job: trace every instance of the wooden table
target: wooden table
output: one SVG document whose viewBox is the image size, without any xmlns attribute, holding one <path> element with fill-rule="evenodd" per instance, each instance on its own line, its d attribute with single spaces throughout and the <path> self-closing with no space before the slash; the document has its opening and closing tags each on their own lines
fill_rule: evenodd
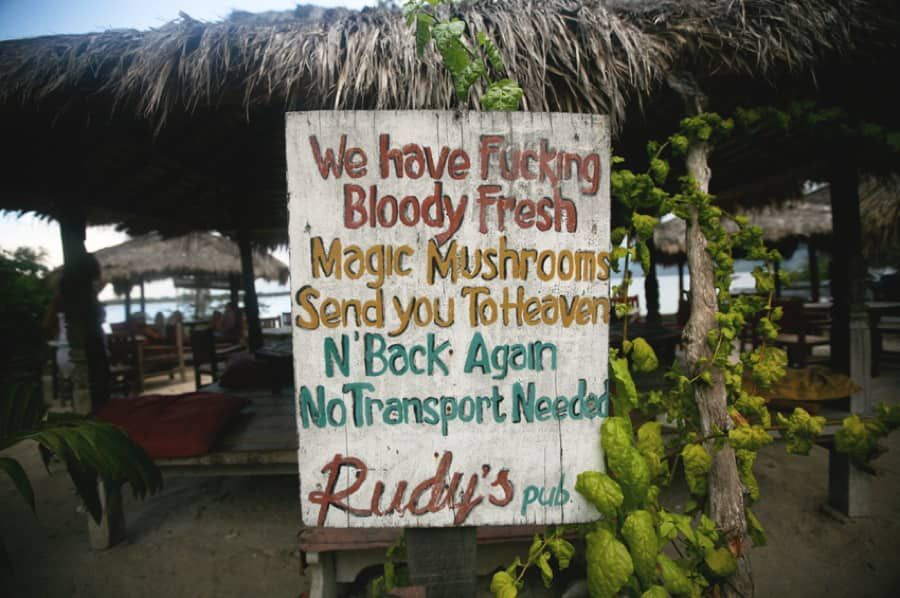
<svg viewBox="0 0 900 598">
<path fill-rule="evenodd" d="M 879 363 L 882 351 L 882 335 L 883 331 L 881 323 L 881 319 L 886 316 L 895 316 L 900 317 L 900 301 L 866 301 L 865 305 L 869 320 L 871 347 L 871 376 L 875 377 L 879 375 Z M 804 303 L 804 310 L 817 314 L 825 315 L 830 312 L 833 305 L 829 302 L 819 302 L 815 303 Z M 900 332 L 900 326 L 896 329 Z"/>
<path fill-rule="evenodd" d="M 269 328 L 264 328 L 261 330 L 265 342 L 272 340 L 276 341 L 283 340 L 288 340 L 292 338 L 293 326 L 279 326 L 281 327 Z"/>
</svg>

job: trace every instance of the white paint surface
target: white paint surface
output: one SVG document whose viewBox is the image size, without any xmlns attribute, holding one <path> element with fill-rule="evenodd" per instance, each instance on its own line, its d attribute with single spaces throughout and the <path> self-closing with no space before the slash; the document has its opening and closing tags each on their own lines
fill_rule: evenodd
<svg viewBox="0 0 900 598">
<path fill-rule="evenodd" d="M 297 303 L 298 292 L 308 284 L 320 293 L 317 305 L 327 298 L 372 300 L 375 292 L 365 285 L 373 278 L 312 277 L 311 239 L 321 237 L 327 251 L 333 239 L 365 248 L 378 244 L 410 246 L 415 252 L 406 262 L 410 275 L 387 277 L 383 286 L 385 327 L 357 326 L 353 318 L 345 328 L 306 330 L 296 326 L 293 341 L 298 407 L 300 488 L 303 520 L 309 526 L 318 524 L 322 506 L 309 498 L 325 488 L 329 476 L 322 470 L 336 455 L 357 457 L 368 466 L 366 480 L 344 502 L 357 512 L 330 506 L 323 524 L 330 527 L 387 527 L 571 523 L 597 519 L 597 513 L 573 489 L 578 472 L 603 468 L 598 436 L 601 419 L 558 419 L 513 423 L 512 384 L 534 382 L 539 397 L 575 396 L 582 378 L 589 392 L 604 395 L 607 373 L 608 328 L 605 324 L 524 326 L 496 324 L 471 328 L 466 300 L 461 295 L 462 287 L 485 285 L 498 301 L 504 288 L 524 287 L 526 296 L 608 297 L 607 280 L 542 282 L 531 273 L 527 280 L 438 280 L 431 286 L 425 280 L 427 244 L 442 228 L 401 226 L 348 229 L 344 224 L 344 184 L 377 185 L 379 196 L 431 195 L 435 183 L 427 174 L 419 179 L 380 178 L 379 134 L 389 133 L 391 149 L 415 142 L 438 153 L 442 146 L 465 149 L 472 163 L 466 178 L 458 181 L 442 175 L 444 193 L 457 205 L 462 195 L 469 197 L 461 228 L 440 247 L 443 253 L 453 240 L 471 250 L 496 247 L 501 234 L 492 208 L 487 235 L 479 232 L 478 186 L 491 183 L 501 185 L 503 195 L 539 200 L 554 191 L 549 181 L 501 180 L 496 155 L 491 158 L 487 180 L 481 180 L 479 148 L 481 135 L 501 134 L 512 147 L 531 149 L 547 138 L 550 149 L 600 155 L 599 188 L 593 195 L 579 191 L 588 184 L 575 178 L 559 181 L 559 191 L 578 206 L 576 232 L 521 230 L 508 214 L 505 233 L 510 249 L 609 251 L 609 131 L 606 117 L 576 114 L 412 112 L 322 112 L 287 114 L 287 148 L 293 308 L 294 319 L 310 317 Z M 344 383 L 366 382 L 375 387 L 364 394 L 383 401 L 392 397 L 491 396 L 493 385 L 504 398 L 497 409 L 506 419 L 497 423 L 488 411 L 484 423 L 452 421 L 445 437 L 440 426 L 414 422 L 387 425 L 377 416 L 372 426 L 353 424 L 350 394 L 341 392 Z M 450 374 L 365 376 L 362 341 L 366 333 L 382 333 L 387 343 L 424 344 L 428 333 L 435 333 L 437 343 L 449 341 L 454 354 L 442 353 Z M 488 346 L 541 341 L 558 345 L 557 369 L 511 371 L 498 381 L 476 369 L 469 373 L 462 371 L 473 333 L 481 332 Z M 385 486 L 379 509 L 386 512 L 400 481 L 409 483 L 402 497 L 405 506 L 416 486 L 426 482 L 418 507 L 441 498 L 443 484 L 426 484 L 435 476 L 439 459 L 448 451 L 452 452 L 452 464 L 443 482 L 451 485 L 454 473 L 462 474 L 453 502 L 460 503 L 468 483 L 474 481 L 472 499 L 483 498 L 462 520 L 455 518 L 459 505 L 421 514 L 369 514 L 376 481 Z M 399 322 L 390 299 L 395 296 L 405 302 L 416 295 L 455 303 L 455 324 L 448 328 L 412 326 L 396 338 L 386 336 Z M 317 138 L 321 152 L 338 148 L 342 134 L 347 134 L 347 147 L 360 147 L 367 155 L 367 174 L 359 179 L 323 177 L 312 154 L 310 135 Z M 302 386 L 314 390 L 323 384 L 328 399 L 341 397 L 349 417 L 344 425 L 304 427 L 298 400 Z M 323 342 L 331 337 L 340 348 L 342 333 L 350 336 L 349 375 L 326 376 Z M 545 502 L 562 477 L 567 500 L 543 506 L 535 502 L 522 511 L 527 487 L 543 488 Z M 492 504 L 489 497 L 510 498 L 502 486 L 490 485 L 505 468 L 513 497 L 504 507 Z M 346 490 L 358 478 L 356 467 L 343 467 L 333 491 Z"/>
</svg>

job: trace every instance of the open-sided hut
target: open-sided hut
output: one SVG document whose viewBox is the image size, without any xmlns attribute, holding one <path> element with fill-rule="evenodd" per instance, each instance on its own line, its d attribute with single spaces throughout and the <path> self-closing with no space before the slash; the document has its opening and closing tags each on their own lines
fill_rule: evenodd
<svg viewBox="0 0 900 598">
<path fill-rule="evenodd" d="M 151 233 L 134 238 L 118 245 L 99 250 L 93 254 L 99 262 L 102 282 L 111 284 L 126 295 L 126 315 L 128 311 L 131 286 L 139 285 L 141 289 L 141 311 L 145 311 L 143 289 L 144 282 L 185 275 L 221 278 L 228 281 L 232 294 L 232 300 L 236 303 L 242 269 L 240 250 L 235 242 L 222 236 L 199 232 L 195 232 L 176 237 L 166 238 L 157 233 Z M 253 252 L 253 269 L 255 277 L 286 284 L 289 274 L 288 267 L 270 254 L 256 248 Z"/>
</svg>

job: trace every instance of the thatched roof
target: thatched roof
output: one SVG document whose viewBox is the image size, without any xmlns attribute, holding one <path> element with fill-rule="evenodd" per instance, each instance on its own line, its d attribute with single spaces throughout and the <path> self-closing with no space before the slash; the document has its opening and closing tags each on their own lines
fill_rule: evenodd
<svg viewBox="0 0 900 598">
<path fill-rule="evenodd" d="M 0 100 L 38 100 L 68 90 L 102 94 L 125 109 L 140 113 L 160 125 L 169 114 L 239 100 L 248 111 L 258 104 L 280 104 L 283 109 L 343 108 L 386 109 L 446 108 L 455 105 L 450 79 L 432 52 L 423 61 L 416 56 L 414 37 L 397 9 L 317 11 L 314 7 L 300 7 L 292 13 L 266 13 L 256 19 L 242 12 L 221 23 L 201 23 L 185 15 L 170 24 L 150 31 L 112 31 L 89 35 L 55 36 L 0 44 Z M 669 73 L 690 64 L 694 72 L 715 76 L 773 77 L 785 72 L 805 72 L 828 53 L 845 53 L 854 47 L 854 36 L 873 30 L 870 11 L 878 3 L 865 0 L 751 0 L 735 1 L 659 0 L 653 1 L 497 0 L 456 4 L 452 11 L 474 30 L 485 30 L 496 38 L 510 70 L 524 89 L 526 110 L 606 113 L 621 120 L 629 101 L 642 99 L 657 89 Z"/>
<path fill-rule="evenodd" d="M 141 280 L 148 281 L 175 277 L 181 275 L 205 275 L 224 276 L 241 273 L 240 251 L 236 243 L 220 236 L 197 232 L 173 238 L 163 238 L 157 234 L 150 234 L 131 239 L 121 244 L 96 251 L 94 255 L 99 262 L 103 282 L 129 281 L 134 284 Z M 255 249 L 253 259 L 255 277 L 286 284 L 289 274 L 288 267 L 270 254 Z"/>
<path fill-rule="evenodd" d="M 862 223 L 864 233 L 863 240 L 864 252 L 868 258 L 879 260 L 889 255 L 892 250 L 895 255 L 900 253 L 900 177 L 895 177 L 885 180 L 873 180 L 865 182 L 860 191 L 860 204 Z"/>
<path fill-rule="evenodd" d="M 771 246 L 793 250 L 798 241 L 820 245 L 831 244 L 832 225 L 830 191 L 828 185 L 824 185 L 800 198 L 788 200 L 778 205 L 769 205 L 752 209 L 738 209 L 735 214 L 747 216 L 751 225 L 762 227 L 764 241 Z M 897 247 L 900 242 L 900 187 L 896 178 L 888 181 L 869 179 L 860 187 L 860 207 L 863 224 L 863 241 L 866 253 L 870 256 L 876 255 L 891 247 Z M 654 242 L 661 259 L 660 263 L 674 263 L 681 259 L 685 252 L 685 220 L 674 218 L 659 225 L 654 232 Z M 727 219 L 724 223 L 726 229 L 737 230 L 736 224 Z"/>
<path fill-rule="evenodd" d="M 414 37 L 396 9 L 354 11 L 299 8 L 292 13 L 267 13 L 263 18 L 241 14 L 221 23 L 201 23 L 186 16 L 159 29 L 48 37 L 0 42 L 0 117 L 7 146 L 17 149 L 0 167 L 0 209 L 34 210 L 54 214 L 76 203 L 89 207 L 92 221 L 122 221 L 130 231 L 182 231 L 200 227 L 228 232 L 246 224 L 267 240 L 285 240 L 284 110 L 334 108 L 444 108 L 456 105 L 449 78 L 432 51 L 423 62 L 414 52 Z M 665 81 L 674 72 L 690 72 L 711 99 L 711 109 L 726 109 L 738 103 L 776 103 L 817 94 L 816 83 L 890 105 L 884 93 L 867 93 L 863 85 L 846 86 L 844 75 L 878 68 L 896 56 L 897 6 L 890 0 L 608 0 L 486 0 L 453 5 L 452 10 L 475 30 L 486 30 L 497 39 L 512 74 L 525 90 L 525 109 L 609 113 L 618 127 L 620 147 L 643 147 L 644 140 L 670 132 L 682 113 L 681 103 Z M 714 183 L 729 188 L 786 170 L 777 151 L 755 152 L 751 161 L 745 148 L 727 148 L 729 165 L 718 166 Z M 795 170 L 817 159 L 804 150 L 790 152 L 792 171 L 776 182 L 789 188 L 810 173 Z M 786 147 L 769 136 L 770 150 Z"/>
</svg>

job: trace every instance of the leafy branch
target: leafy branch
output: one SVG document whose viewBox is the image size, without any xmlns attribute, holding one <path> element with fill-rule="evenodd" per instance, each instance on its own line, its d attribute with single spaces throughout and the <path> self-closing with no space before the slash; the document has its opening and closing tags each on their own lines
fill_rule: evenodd
<svg viewBox="0 0 900 598">
<path fill-rule="evenodd" d="M 486 110 L 511 111 L 517 110 L 524 94 L 517 82 L 508 77 L 508 70 L 497 46 L 485 32 L 479 30 L 472 41 L 466 34 L 466 22 L 454 17 L 444 19 L 439 13 L 440 5 L 449 4 L 449 0 L 407 0 L 402 9 L 408 26 L 414 27 L 417 53 L 421 57 L 432 42 L 453 80 L 456 96 L 461 105 L 467 104 L 471 89 L 482 80 L 487 85 L 481 99 L 481 105 Z"/>
</svg>

